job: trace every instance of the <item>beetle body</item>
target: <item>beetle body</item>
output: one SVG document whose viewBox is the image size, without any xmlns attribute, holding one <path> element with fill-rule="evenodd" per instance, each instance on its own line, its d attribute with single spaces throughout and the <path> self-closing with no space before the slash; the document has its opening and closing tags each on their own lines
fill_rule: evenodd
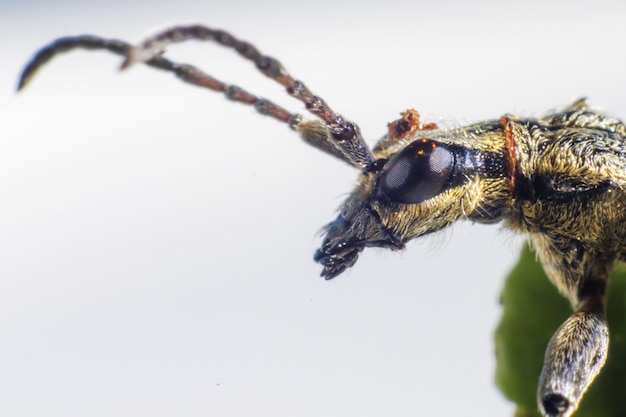
<svg viewBox="0 0 626 417">
<path fill-rule="evenodd" d="M 589 109 L 585 101 L 579 100 L 565 110 L 539 119 L 525 119 L 507 115 L 498 120 L 447 131 L 422 131 L 415 136 L 397 141 L 389 135 L 381 140 L 373 152 L 377 160 L 386 161 L 378 173 L 362 173 L 357 190 L 349 197 L 339 218 L 329 226 L 328 234 L 317 259 L 326 265 L 325 276 L 332 277 L 354 262 L 357 251 L 367 246 L 402 247 L 406 241 L 438 230 L 460 219 L 482 222 L 503 221 L 507 227 L 530 237 L 550 279 L 569 300 L 576 311 L 557 331 L 548 347 L 538 393 L 540 408 L 548 416 L 567 416 L 575 410 L 581 397 L 604 363 L 608 347 L 608 332 L 604 311 L 604 300 L 608 276 L 615 260 L 624 259 L 626 238 L 625 185 L 626 126 L 618 120 Z M 432 147 L 446 147 L 451 156 L 444 159 L 449 166 L 434 195 L 420 202 L 410 201 L 404 188 L 416 187 L 416 179 L 406 175 L 408 185 L 395 178 L 391 187 L 386 179 L 406 165 L 406 154 L 420 153 L 422 143 Z M 420 171 L 427 172 L 437 161 L 415 159 L 410 163 L 427 166 Z M 380 222 L 376 227 L 364 222 L 363 218 Z M 379 230 L 386 232 L 389 237 L 385 240 Z M 416 201 L 421 199 L 418 192 L 413 196 Z M 371 239 L 368 232 L 377 231 Z"/>
</svg>

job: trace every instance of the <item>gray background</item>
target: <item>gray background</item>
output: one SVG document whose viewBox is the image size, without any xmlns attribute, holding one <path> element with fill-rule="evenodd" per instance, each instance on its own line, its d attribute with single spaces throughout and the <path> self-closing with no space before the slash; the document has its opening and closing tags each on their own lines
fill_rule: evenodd
<svg viewBox="0 0 626 417">
<path fill-rule="evenodd" d="M 319 242 L 316 231 L 335 216 L 334 210 L 353 186 L 357 172 L 303 145 L 288 128 L 210 92 L 184 85 L 170 75 L 139 67 L 120 75 L 118 58 L 104 53 L 75 52 L 53 61 L 22 95 L 13 94 L 18 72 L 36 49 L 59 36 L 89 33 L 135 41 L 173 23 L 200 23 L 228 30 L 283 61 L 288 70 L 348 117 L 358 122 L 371 144 L 385 132 L 386 124 L 407 108 L 417 108 L 426 120 L 452 127 L 509 113 L 536 117 L 582 96 L 617 116 L 626 117 L 624 60 L 626 41 L 626 4 L 617 1 L 575 2 L 367 2 L 255 2 L 177 1 L 167 2 L 3 1 L 0 5 L 0 110 L 0 416 L 343 416 L 511 416 L 513 407 L 495 389 L 493 332 L 499 317 L 498 294 L 522 240 L 493 226 L 458 225 L 454 230 L 412 243 L 402 255 L 369 249 L 351 271 L 331 282 L 323 282 L 311 257 Z M 191 43 L 171 48 L 171 58 L 194 63 L 216 77 L 234 82 L 300 112 L 302 106 L 232 53 L 212 45 Z"/>
</svg>

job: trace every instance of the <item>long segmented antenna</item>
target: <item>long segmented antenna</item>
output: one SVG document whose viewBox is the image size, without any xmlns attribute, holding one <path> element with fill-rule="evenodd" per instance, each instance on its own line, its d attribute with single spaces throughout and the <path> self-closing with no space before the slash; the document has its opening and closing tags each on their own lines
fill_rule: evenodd
<svg viewBox="0 0 626 417">
<path fill-rule="evenodd" d="M 289 75 L 280 62 L 274 58 L 263 55 L 251 44 L 237 39 L 225 31 L 211 29 L 200 25 L 169 28 L 148 39 L 137 47 L 123 41 L 103 38 L 87 35 L 59 39 L 40 50 L 24 69 L 18 85 L 18 90 L 24 88 L 38 69 L 50 60 L 57 54 L 77 48 L 90 49 L 103 49 L 126 57 L 122 69 L 140 61 L 152 67 L 172 72 L 182 80 L 191 84 L 222 92 L 230 99 L 255 106 L 259 112 L 286 123 L 296 130 L 301 121 L 300 116 L 291 113 L 268 100 L 257 97 L 234 85 L 228 85 L 212 77 L 192 65 L 175 63 L 163 57 L 164 47 L 170 44 L 193 39 L 198 40 L 213 40 L 223 46 L 233 49 L 245 58 L 253 62 L 262 73 L 286 88 L 288 94 L 304 103 L 308 111 L 322 120 L 329 130 L 331 136 L 330 140 L 348 162 L 362 170 L 368 170 L 377 165 L 363 138 L 357 125 L 345 119 L 329 107 L 324 100 L 312 93 L 305 84 Z"/>
<path fill-rule="evenodd" d="M 156 56 L 144 62 L 149 66 L 174 73 L 179 78 L 193 85 L 207 88 L 216 91 L 224 93 L 226 97 L 234 101 L 252 105 L 262 114 L 272 117 L 293 127 L 299 123 L 300 116 L 289 112 L 277 105 L 266 99 L 259 98 L 236 86 L 226 84 L 204 73 L 194 66 L 187 64 L 178 64 L 160 56 Z M 103 49 L 122 56 L 127 57 L 133 46 L 126 42 L 114 39 L 106 39 L 89 35 L 60 38 L 40 50 L 25 67 L 18 82 L 18 92 L 28 85 L 38 70 L 56 55 L 78 48 L 93 50 Z"/>
</svg>

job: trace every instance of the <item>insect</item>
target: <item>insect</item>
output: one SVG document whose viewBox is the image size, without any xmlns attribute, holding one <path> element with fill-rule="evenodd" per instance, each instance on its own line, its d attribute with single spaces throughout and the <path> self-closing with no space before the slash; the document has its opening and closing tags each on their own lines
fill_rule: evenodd
<svg viewBox="0 0 626 417">
<path fill-rule="evenodd" d="M 557 330 L 548 345 L 538 388 L 539 410 L 547 417 L 565 417 L 573 414 L 585 392 L 600 371 L 606 359 L 609 338 L 604 305 L 608 276 L 615 262 L 626 260 L 626 127 L 621 121 L 589 108 L 585 100 L 577 101 L 565 109 L 537 119 L 522 118 L 511 115 L 455 129 L 445 130 L 432 123 L 422 123 L 416 110 L 406 110 L 398 120 L 388 124 L 386 135 L 370 150 L 356 124 L 346 119 L 287 72 L 279 61 L 262 54 L 253 46 L 223 31 L 195 25 L 167 29 L 136 46 L 122 41 L 90 36 L 61 38 L 40 50 L 22 72 L 18 90 L 28 84 L 38 69 L 59 53 L 78 48 L 106 50 L 124 57 L 122 69 L 138 63 L 173 73 L 185 82 L 224 93 L 229 99 L 253 106 L 261 113 L 288 125 L 308 144 L 360 170 L 358 185 L 343 204 L 337 219 L 326 226 L 322 245 L 313 258 L 323 266 L 322 277 L 332 279 L 354 265 L 360 253 L 369 246 L 401 250 L 409 240 L 438 231 L 461 219 L 484 223 L 504 222 L 505 226 L 530 238 L 549 278 L 571 303 L 575 311 Z M 176 63 L 165 57 L 165 46 L 193 39 L 215 41 L 253 62 L 261 72 L 284 87 L 289 95 L 301 101 L 316 119 L 307 120 L 236 86 L 226 84 L 190 65 Z"/>
</svg>

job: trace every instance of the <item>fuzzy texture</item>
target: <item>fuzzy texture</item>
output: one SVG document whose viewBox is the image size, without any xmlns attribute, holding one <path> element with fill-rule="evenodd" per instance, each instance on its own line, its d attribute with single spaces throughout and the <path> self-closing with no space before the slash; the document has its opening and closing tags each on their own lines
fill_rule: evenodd
<svg viewBox="0 0 626 417">
<path fill-rule="evenodd" d="M 590 109 L 584 100 L 579 100 L 564 110 L 539 119 L 526 119 L 508 115 L 499 119 L 452 130 L 420 129 L 414 136 L 386 135 L 374 148 L 374 157 L 381 162 L 379 171 L 362 173 L 357 187 L 345 203 L 340 217 L 328 227 L 326 239 L 316 259 L 326 266 L 325 272 L 331 278 L 355 263 L 359 252 L 367 246 L 402 248 L 407 241 L 439 230 L 461 219 L 482 222 L 503 222 L 509 228 L 529 237 L 550 280 L 569 301 L 576 311 L 557 331 L 548 345 L 538 390 L 539 409 L 547 417 L 568 417 L 575 411 L 583 395 L 600 371 L 606 359 L 609 339 L 605 315 L 605 291 L 609 274 L 617 260 L 626 260 L 626 127 L 620 121 Z M 395 164 L 403 164 L 397 171 L 406 170 L 406 151 L 419 141 L 448 149 L 455 155 L 450 178 L 436 193 L 423 201 L 408 202 L 396 200 L 395 191 L 383 185 L 386 173 L 396 169 Z M 426 179 L 431 174 L 430 168 L 419 165 Z M 427 165 L 416 156 L 414 164 Z"/>
</svg>

